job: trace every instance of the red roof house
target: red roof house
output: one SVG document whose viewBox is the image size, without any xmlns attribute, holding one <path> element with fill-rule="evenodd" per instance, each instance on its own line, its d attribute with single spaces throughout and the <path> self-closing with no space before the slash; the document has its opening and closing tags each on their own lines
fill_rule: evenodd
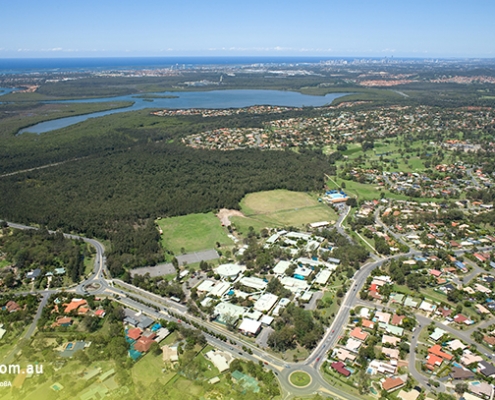
<svg viewBox="0 0 495 400">
<path fill-rule="evenodd" d="M 350 376 L 351 374 L 351 372 L 345 368 L 345 364 L 342 362 L 335 362 L 331 364 L 331 368 L 338 372 L 340 374 L 346 377 Z"/>
</svg>

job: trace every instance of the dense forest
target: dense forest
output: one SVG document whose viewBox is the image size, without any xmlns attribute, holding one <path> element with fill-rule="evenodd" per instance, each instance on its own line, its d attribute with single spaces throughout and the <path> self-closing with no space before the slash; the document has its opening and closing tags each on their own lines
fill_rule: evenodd
<svg viewBox="0 0 495 400">
<path fill-rule="evenodd" d="M 296 191 L 307 191 L 320 190 L 323 186 L 324 173 L 330 173 L 333 167 L 327 157 L 318 152 L 308 151 L 295 152 L 291 151 L 266 152 L 257 150 L 247 150 L 227 152 L 196 150 L 172 144 L 160 143 L 139 144 L 125 151 L 116 152 L 105 157 L 88 158 L 59 166 L 1 178 L 0 191 L 4 194 L 0 199 L 1 217 L 8 220 L 30 224 L 35 223 L 53 230 L 73 231 L 110 240 L 113 246 L 109 256 L 109 267 L 117 274 L 124 272 L 117 266 L 132 267 L 161 261 L 162 252 L 158 244 L 157 231 L 149 221 L 159 216 L 185 215 L 191 213 L 206 212 L 224 207 L 237 209 L 243 196 L 250 192 L 283 188 Z"/>
</svg>

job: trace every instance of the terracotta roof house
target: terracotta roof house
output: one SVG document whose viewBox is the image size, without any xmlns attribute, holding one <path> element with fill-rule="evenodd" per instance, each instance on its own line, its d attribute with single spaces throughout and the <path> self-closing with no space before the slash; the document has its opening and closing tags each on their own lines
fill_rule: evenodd
<svg viewBox="0 0 495 400">
<path fill-rule="evenodd" d="M 438 344 L 434 345 L 428 349 L 429 354 L 432 354 L 442 358 L 448 361 L 451 361 L 453 358 L 453 356 L 442 351 L 442 347 Z"/>
<path fill-rule="evenodd" d="M 368 336 L 368 333 L 363 331 L 362 331 L 360 327 L 356 327 L 350 332 L 350 336 L 359 340 L 364 341 L 365 341 Z"/>
<path fill-rule="evenodd" d="M 99 309 L 95 311 L 95 316 L 97 316 L 101 318 L 103 318 L 104 317 L 106 313 L 104 309 Z"/>
<path fill-rule="evenodd" d="M 151 338 L 143 336 L 134 344 L 134 349 L 142 353 L 149 351 L 149 350 L 151 346 L 154 342 Z"/>
<path fill-rule="evenodd" d="M 137 340 L 141 337 L 142 331 L 140 328 L 135 328 L 128 330 L 127 335 L 127 337 L 128 337 L 133 340 Z"/>
<path fill-rule="evenodd" d="M 427 357 L 427 364 L 433 367 L 440 366 L 441 366 L 442 362 L 443 362 L 443 358 L 440 357 L 433 354 L 429 354 Z"/>
<path fill-rule="evenodd" d="M 447 309 L 443 307 L 439 307 L 437 311 L 444 317 L 448 317 L 452 314 L 452 310 L 451 309 Z"/>
<path fill-rule="evenodd" d="M 486 335 L 483 337 L 483 341 L 488 344 L 488 345 L 492 347 L 495 346 L 495 337 Z"/>
<path fill-rule="evenodd" d="M 385 391 L 390 392 L 398 389 L 403 386 L 404 386 L 405 382 L 400 378 L 396 377 L 398 378 L 386 378 L 382 383 L 382 387 Z"/>
<path fill-rule="evenodd" d="M 362 327 L 366 328 L 373 329 L 374 325 L 374 322 L 367 319 L 363 319 L 362 322 Z"/>
<path fill-rule="evenodd" d="M 68 317 L 59 317 L 56 322 L 55 324 L 56 326 L 65 327 L 71 326 L 73 322 L 72 318 Z"/>
<path fill-rule="evenodd" d="M 406 317 L 404 316 L 400 316 L 396 314 L 395 313 L 392 317 L 390 324 L 395 326 L 399 326 L 401 325 L 403 320 Z"/>
<path fill-rule="evenodd" d="M 455 316 L 454 319 L 455 322 L 460 324 L 462 323 L 466 324 L 465 323 L 470 320 L 465 316 L 461 314 L 459 314 Z"/>
<path fill-rule="evenodd" d="M 64 313 L 70 313 L 70 312 L 78 309 L 79 307 L 87 304 L 86 300 L 82 299 L 73 299 L 70 303 L 66 304 L 64 304 L 65 308 Z"/>
<path fill-rule="evenodd" d="M 12 301 L 7 302 L 6 306 L 5 304 L 5 309 L 10 313 L 15 312 L 20 310 L 21 308 L 16 302 L 11 300 Z"/>
</svg>

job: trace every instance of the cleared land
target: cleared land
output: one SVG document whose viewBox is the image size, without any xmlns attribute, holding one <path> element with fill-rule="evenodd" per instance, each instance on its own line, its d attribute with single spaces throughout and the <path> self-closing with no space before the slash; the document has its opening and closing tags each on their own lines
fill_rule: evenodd
<svg viewBox="0 0 495 400">
<path fill-rule="evenodd" d="M 299 226 L 314 222 L 323 221 L 335 221 L 337 218 L 336 214 L 330 207 L 318 202 L 316 198 L 306 193 L 294 192 L 286 190 L 273 190 L 248 194 L 240 203 L 242 212 L 246 217 L 232 217 L 230 218 L 240 233 L 246 233 L 251 225 L 256 232 L 266 227 Z"/>
<path fill-rule="evenodd" d="M 157 223 L 163 232 L 162 241 L 163 248 L 173 251 L 177 255 L 181 254 L 183 249 L 186 253 L 215 248 L 217 242 L 223 245 L 233 245 L 232 241 L 227 235 L 226 229 L 222 228 L 220 220 L 212 213 L 204 214 L 191 214 L 184 216 L 174 217 L 158 220 Z"/>
</svg>

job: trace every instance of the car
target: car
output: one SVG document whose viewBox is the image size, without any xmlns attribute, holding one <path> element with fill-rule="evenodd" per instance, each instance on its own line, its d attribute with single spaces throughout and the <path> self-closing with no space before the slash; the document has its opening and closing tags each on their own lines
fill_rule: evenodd
<svg viewBox="0 0 495 400">
<path fill-rule="evenodd" d="M 268 362 L 266 361 L 263 362 L 265 363 L 263 364 L 268 365 Z"/>
<path fill-rule="evenodd" d="M 316 362 L 320 361 L 320 357 L 317 357 L 316 361 L 318 361 Z"/>
<path fill-rule="evenodd" d="M 290 365 L 286 364 L 285 365 L 284 367 L 286 368 L 290 368 Z"/>
<path fill-rule="evenodd" d="M 335 331 L 336 330 L 332 330 L 331 333 L 333 334 Z"/>
</svg>

